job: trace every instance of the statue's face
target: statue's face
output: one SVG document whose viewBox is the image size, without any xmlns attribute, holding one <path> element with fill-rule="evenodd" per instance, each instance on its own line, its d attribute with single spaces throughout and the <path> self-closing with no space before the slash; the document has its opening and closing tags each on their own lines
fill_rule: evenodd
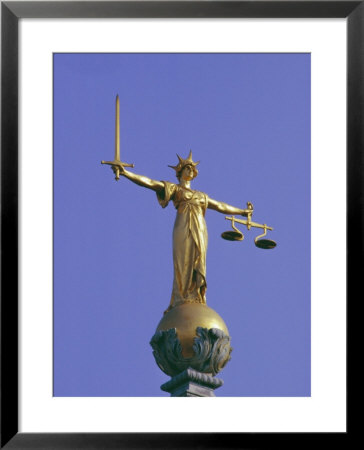
<svg viewBox="0 0 364 450">
<path fill-rule="evenodd" d="M 194 173 L 193 166 L 191 165 L 186 165 L 183 169 L 181 174 L 181 178 L 188 181 L 192 180 L 194 177 Z"/>
</svg>

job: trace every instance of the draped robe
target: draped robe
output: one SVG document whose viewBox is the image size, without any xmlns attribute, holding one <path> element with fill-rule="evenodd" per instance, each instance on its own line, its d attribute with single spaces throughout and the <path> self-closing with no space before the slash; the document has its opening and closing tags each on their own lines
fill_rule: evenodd
<svg viewBox="0 0 364 450">
<path fill-rule="evenodd" d="M 164 189 L 156 194 L 161 207 L 165 208 L 172 199 L 177 212 L 173 232 L 173 253 L 174 275 L 172 292 L 170 304 L 168 310 L 180 304 L 188 302 L 196 302 L 206 304 L 205 292 L 207 287 L 206 280 L 206 257 L 208 237 L 206 224 L 204 216 L 208 203 L 208 198 L 206 194 L 201 192 L 192 190 L 173 183 L 163 181 Z"/>
</svg>

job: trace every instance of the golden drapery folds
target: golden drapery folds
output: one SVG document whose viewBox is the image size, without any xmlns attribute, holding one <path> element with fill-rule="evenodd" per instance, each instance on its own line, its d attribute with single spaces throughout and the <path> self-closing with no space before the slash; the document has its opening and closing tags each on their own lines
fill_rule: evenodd
<svg viewBox="0 0 364 450">
<path fill-rule="evenodd" d="M 206 257 L 208 238 L 206 223 L 204 217 L 208 202 L 207 194 L 201 192 L 192 190 L 173 183 L 163 181 L 164 187 L 162 191 L 157 192 L 157 197 L 160 204 L 164 209 L 172 199 L 177 212 L 173 232 L 173 252 L 174 274 L 173 286 L 170 304 L 168 309 L 183 303 L 199 303 L 206 304 L 206 299 L 205 295 L 206 287 Z"/>
</svg>

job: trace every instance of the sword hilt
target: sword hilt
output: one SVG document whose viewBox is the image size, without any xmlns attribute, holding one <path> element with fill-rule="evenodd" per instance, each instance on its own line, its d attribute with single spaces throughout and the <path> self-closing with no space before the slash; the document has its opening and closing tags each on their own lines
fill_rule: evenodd
<svg viewBox="0 0 364 450">
<path fill-rule="evenodd" d="M 114 166 L 116 167 L 115 174 L 115 180 L 119 180 L 120 176 L 120 164 L 123 168 L 125 167 L 129 167 L 134 168 L 134 164 L 125 163 L 118 160 L 110 161 L 106 161 L 102 160 L 101 163 L 101 164 L 105 164 L 109 165 Z"/>
</svg>

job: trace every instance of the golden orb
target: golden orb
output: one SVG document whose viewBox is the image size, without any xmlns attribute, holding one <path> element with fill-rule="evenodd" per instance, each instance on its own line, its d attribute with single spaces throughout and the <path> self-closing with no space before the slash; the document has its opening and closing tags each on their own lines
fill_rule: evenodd
<svg viewBox="0 0 364 450">
<path fill-rule="evenodd" d="M 164 315 L 159 323 L 156 331 L 166 331 L 172 328 L 176 328 L 177 335 L 182 347 L 182 355 L 186 358 L 193 357 L 194 355 L 193 345 L 197 327 L 208 328 L 206 329 L 216 328 L 222 330 L 227 336 L 229 333 L 226 325 L 222 318 L 211 308 L 206 305 L 198 303 L 185 303 L 174 307 Z"/>
</svg>

